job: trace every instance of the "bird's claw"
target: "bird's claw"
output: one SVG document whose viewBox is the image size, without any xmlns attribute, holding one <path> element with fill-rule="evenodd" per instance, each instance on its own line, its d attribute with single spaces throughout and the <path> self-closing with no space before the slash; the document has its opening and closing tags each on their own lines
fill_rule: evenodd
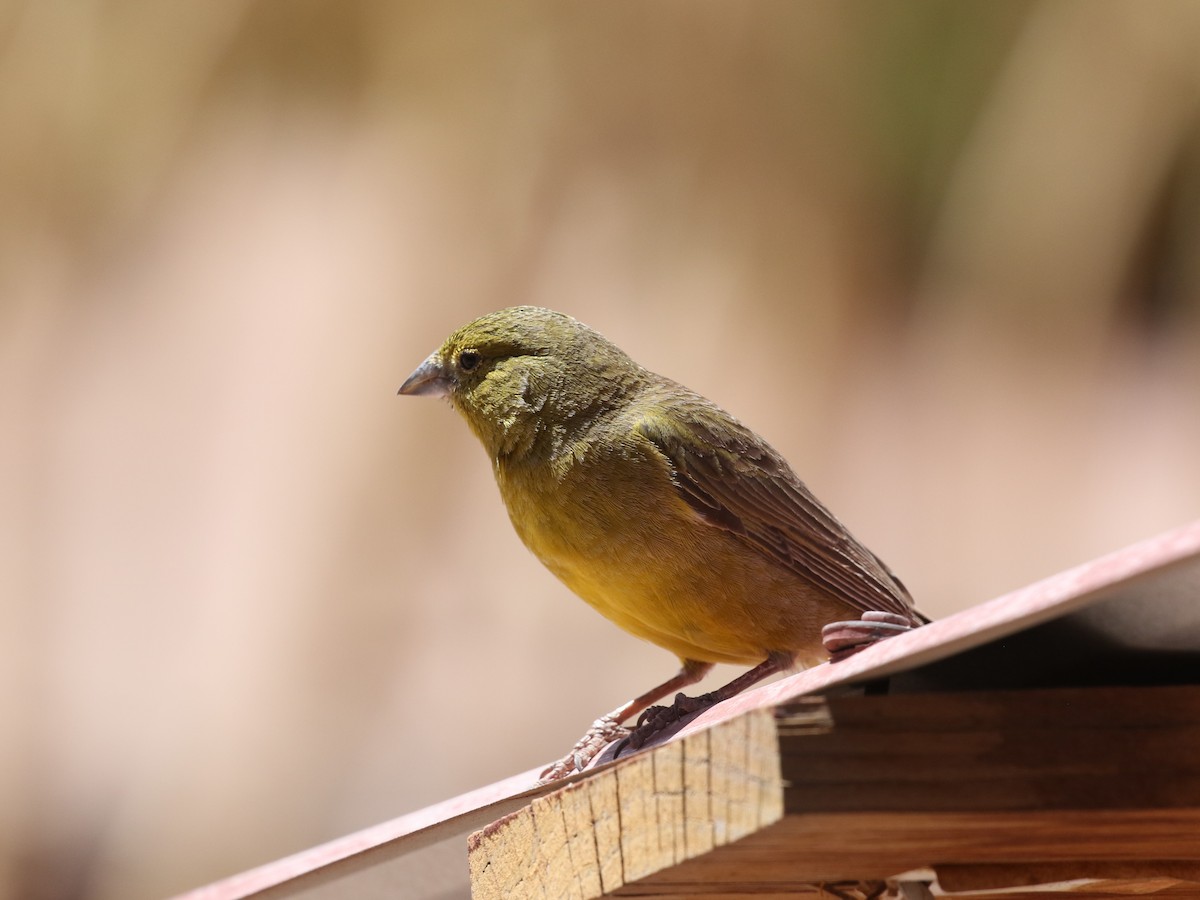
<svg viewBox="0 0 1200 900">
<path fill-rule="evenodd" d="M 559 781 L 585 769 L 590 762 L 609 744 L 630 734 L 630 730 L 622 725 L 611 716 L 607 715 L 596 720 L 566 756 L 547 767 L 541 774 L 538 785 Z"/>
<path fill-rule="evenodd" d="M 884 611 L 865 612 L 859 620 L 836 622 L 825 625 L 822 631 L 823 646 L 830 655 L 830 662 L 836 662 L 855 654 L 866 647 L 885 639 L 910 630 L 914 627 L 913 622 L 904 616 Z"/>
<path fill-rule="evenodd" d="M 657 728 L 665 727 L 683 716 L 707 707 L 713 702 L 707 695 L 696 697 L 690 697 L 681 692 L 677 694 L 671 706 L 658 705 L 649 707 L 639 716 L 635 727 L 640 728 L 645 725 L 650 724 Z"/>
<path fill-rule="evenodd" d="M 648 740 L 688 716 L 712 706 L 717 702 L 717 698 L 710 694 L 691 697 L 679 692 L 671 706 L 653 706 L 646 709 L 639 718 L 635 727 L 615 749 L 614 758 L 618 757 L 627 750 L 637 750 L 644 746 Z"/>
</svg>

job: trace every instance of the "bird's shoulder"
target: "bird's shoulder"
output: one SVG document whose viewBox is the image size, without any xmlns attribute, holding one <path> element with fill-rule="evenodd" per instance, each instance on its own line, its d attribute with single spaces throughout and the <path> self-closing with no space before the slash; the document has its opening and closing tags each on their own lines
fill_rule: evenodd
<svg viewBox="0 0 1200 900">
<path fill-rule="evenodd" d="M 746 477 L 763 480 L 798 481 L 785 459 L 764 439 L 733 416 L 706 398 L 675 382 L 661 378 L 649 384 L 636 401 L 627 407 L 625 425 L 632 434 L 651 443 L 675 466 L 709 472 L 711 476 L 735 479 Z"/>
</svg>

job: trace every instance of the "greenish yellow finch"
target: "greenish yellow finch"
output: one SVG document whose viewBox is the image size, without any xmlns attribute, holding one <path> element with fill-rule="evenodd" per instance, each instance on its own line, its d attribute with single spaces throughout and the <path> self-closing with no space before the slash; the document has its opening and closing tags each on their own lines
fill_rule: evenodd
<svg viewBox="0 0 1200 900">
<path fill-rule="evenodd" d="M 698 699 L 679 696 L 669 712 L 657 708 L 635 735 L 638 741 L 682 714 L 726 698 L 765 677 L 797 664 L 810 665 L 922 622 L 901 582 L 820 504 L 771 445 L 714 404 L 672 380 L 648 371 L 595 331 L 565 314 L 534 307 L 515 307 L 486 315 L 458 329 L 407 378 L 399 393 L 443 395 L 462 414 L 486 450 L 513 525 L 528 548 L 574 592 L 623 629 L 673 652 L 683 663 L 677 676 L 599 719 L 569 755 L 546 771 L 549 778 L 562 777 L 585 764 L 610 740 L 628 733 L 619 723 L 701 677 L 717 662 L 755 666 L 726 687 Z"/>
</svg>

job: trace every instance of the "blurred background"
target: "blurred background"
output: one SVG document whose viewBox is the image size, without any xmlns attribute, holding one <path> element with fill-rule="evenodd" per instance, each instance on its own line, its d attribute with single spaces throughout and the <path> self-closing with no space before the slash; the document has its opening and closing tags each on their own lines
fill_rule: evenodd
<svg viewBox="0 0 1200 900">
<path fill-rule="evenodd" d="M 401 381 L 452 329 L 478 314 L 518 302 L 553 306 L 591 323 L 643 363 L 708 395 L 774 442 L 818 495 L 904 578 L 925 611 L 944 615 L 1191 519 L 1200 512 L 1200 2 L 1033 2 L 517 2 L 2 0 L 0 29 L 0 898 L 153 898 L 186 889 L 546 762 L 564 752 L 595 716 L 675 671 L 669 654 L 624 635 L 566 592 L 517 542 L 475 439 L 445 404 L 394 396 Z"/>
</svg>

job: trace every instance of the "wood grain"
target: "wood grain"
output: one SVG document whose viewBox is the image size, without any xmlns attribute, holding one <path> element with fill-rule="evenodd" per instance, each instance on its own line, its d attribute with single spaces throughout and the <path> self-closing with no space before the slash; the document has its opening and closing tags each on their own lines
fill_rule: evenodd
<svg viewBox="0 0 1200 900">
<path fill-rule="evenodd" d="M 647 877 L 634 892 L 622 890 L 617 894 L 664 895 L 703 891 L 703 886 L 718 884 L 731 893 L 752 892 L 755 886 L 778 891 L 794 885 L 888 879 L 910 871 L 941 865 L 1070 863 L 1081 878 L 1090 870 L 1101 876 L 1112 861 L 1171 860 L 1190 863 L 1200 861 L 1200 809 L 1102 811 L 1074 810 L 1003 812 L 953 812 L 815 813 L 790 815 L 741 841 Z"/>
<path fill-rule="evenodd" d="M 826 702 L 832 728 L 823 733 L 791 734 L 786 708 L 780 722 L 782 771 L 788 786 L 785 796 L 788 811 L 914 810 L 1088 809 L 1200 807 L 1200 686 L 1159 687 L 1066 689 L 954 694 L 831 697 Z"/>
<path fill-rule="evenodd" d="M 626 885 L 615 893 L 621 896 L 764 896 L 802 893 L 819 884 L 889 880 L 914 870 L 938 873 L 943 891 L 984 890 L 1058 882 L 1049 892 L 1099 898 L 1152 890 L 1200 897 L 1200 820 L 1200 685 L 885 696 L 849 695 L 808 699 L 782 707 L 777 720 L 786 818 L 737 842 Z"/>
<path fill-rule="evenodd" d="M 682 742 L 660 747 L 594 775 L 581 785 L 568 785 L 472 835 L 467 848 L 475 900 L 514 900 L 527 897 L 589 898 L 611 893 L 625 885 L 742 838 L 779 819 L 783 810 L 777 738 L 771 711 L 758 710 Z M 586 847 L 589 828 L 595 840 Z"/>
</svg>

